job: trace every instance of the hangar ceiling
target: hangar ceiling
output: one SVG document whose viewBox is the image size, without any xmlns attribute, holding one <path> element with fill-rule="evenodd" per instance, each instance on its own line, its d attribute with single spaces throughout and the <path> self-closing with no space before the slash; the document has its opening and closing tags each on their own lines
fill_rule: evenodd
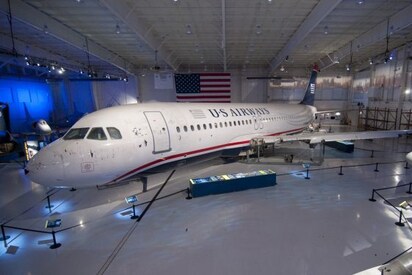
<svg viewBox="0 0 412 275">
<path fill-rule="evenodd" d="M 412 40 L 412 0 L 406 0 L 237 0 L 46 0 L 0 0 L 0 33 L 1 67 L 16 65 L 28 69 L 38 63 L 45 66 L 52 64 L 65 67 L 73 72 L 93 71 L 100 74 L 124 75 L 128 73 L 136 75 L 150 71 L 176 71 L 183 72 L 199 70 L 218 71 L 251 68 L 265 68 L 268 74 L 278 74 L 281 67 L 288 69 L 307 67 L 316 62 L 324 69 L 345 67 L 351 60 L 354 67 L 372 58 L 379 62 L 385 54 L 388 35 L 389 51 Z M 31 58 L 31 65 L 25 66 L 24 56 Z"/>
</svg>

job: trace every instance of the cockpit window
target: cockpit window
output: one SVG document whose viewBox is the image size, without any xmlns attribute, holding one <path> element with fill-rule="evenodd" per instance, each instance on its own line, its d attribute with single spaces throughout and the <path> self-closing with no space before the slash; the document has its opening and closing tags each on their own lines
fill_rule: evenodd
<svg viewBox="0 0 412 275">
<path fill-rule="evenodd" d="M 122 136 L 120 132 L 117 128 L 113 127 L 108 127 L 106 128 L 109 134 L 112 139 L 122 139 Z"/>
<path fill-rule="evenodd" d="M 104 132 L 103 128 L 99 128 L 101 127 L 97 128 L 92 128 L 90 132 L 87 137 L 87 139 L 100 140 L 107 140 L 106 134 Z"/>
<path fill-rule="evenodd" d="M 68 133 L 63 137 L 63 140 L 70 140 L 83 139 L 86 135 L 89 129 L 90 128 L 72 128 L 74 129 L 70 129 Z"/>
</svg>

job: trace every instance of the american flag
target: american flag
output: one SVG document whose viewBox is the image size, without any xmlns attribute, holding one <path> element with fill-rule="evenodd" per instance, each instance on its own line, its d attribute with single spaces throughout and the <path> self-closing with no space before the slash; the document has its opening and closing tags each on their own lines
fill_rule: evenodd
<svg viewBox="0 0 412 275">
<path fill-rule="evenodd" d="M 179 102 L 231 102 L 231 73 L 198 73 L 196 74 L 175 74 L 176 100 Z"/>
</svg>

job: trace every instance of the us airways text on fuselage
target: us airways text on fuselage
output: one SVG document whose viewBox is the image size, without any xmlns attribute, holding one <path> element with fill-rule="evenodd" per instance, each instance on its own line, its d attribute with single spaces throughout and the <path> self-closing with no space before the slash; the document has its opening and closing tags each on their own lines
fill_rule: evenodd
<svg viewBox="0 0 412 275">
<path fill-rule="evenodd" d="M 234 108 L 226 109 L 222 108 L 220 109 L 208 109 L 208 110 L 212 116 L 216 118 L 223 117 L 232 117 L 251 116 L 262 115 L 266 115 L 270 114 L 270 111 L 265 108 Z"/>
</svg>

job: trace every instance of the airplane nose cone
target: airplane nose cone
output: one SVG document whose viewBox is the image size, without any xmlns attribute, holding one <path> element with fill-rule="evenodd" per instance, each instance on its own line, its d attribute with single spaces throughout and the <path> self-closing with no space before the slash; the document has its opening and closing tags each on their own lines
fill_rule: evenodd
<svg viewBox="0 0 412 275">
<path fill-rule="evenodd" d="M 28 163 L 25 169 L 25 172 L 30 179 L 34 182 L 40 184 L 48 186 L 58 186 L 64 179 L 64 164 L 62 155 L 57 153 L 53 151 L 53 147 L 51 144 L 38 152 Z"/>
</svg>

